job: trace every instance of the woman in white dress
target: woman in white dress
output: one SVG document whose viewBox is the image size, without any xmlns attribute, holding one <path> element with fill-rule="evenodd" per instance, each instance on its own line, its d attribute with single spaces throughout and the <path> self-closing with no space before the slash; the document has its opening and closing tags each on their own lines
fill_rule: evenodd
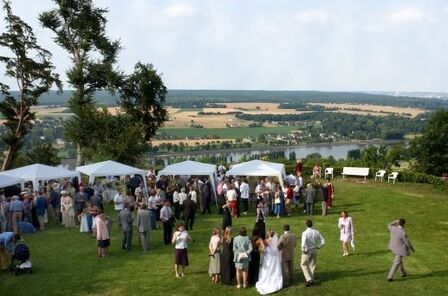
<svg viewBox="0 0 448 296">
<path fill-rule="evenodd" d="M 280 253 L 277 247 L 278 243 L 278 236 L 273 230 L 269 230 L 269 237 L 266 241 L 266 247 L 264 251 L 263 262 L 259 274 L 259 279 L 256 284 L 256 288 L 259 293 L 263 295 L 273 293 L 282 289 L 283 283 L 282 271 L 281 266 L 281 260 Z"/>
<path fill-rule="evenodd" d="M 351 216 L 350 218 L 347 211 L 342 211 L 341 216 L 339 219 L 338 223 L 338 227 L 340 230 L 340 240 L 342 243 L 343 252 L 343 256 L 348 256 L 349 254 L 348 249 L 349 251 L 348 243 L 353 239 L 354 235 L 354 229 L 353 224 Z"/>
</svg>

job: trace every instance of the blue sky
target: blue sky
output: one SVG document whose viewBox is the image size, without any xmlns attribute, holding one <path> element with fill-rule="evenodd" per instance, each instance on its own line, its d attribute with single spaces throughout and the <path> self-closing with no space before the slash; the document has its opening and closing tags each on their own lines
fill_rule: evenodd
<svg viewBox="0 0 448 296">
<path fill-rule="evenodd" d="M 448 92 L 448 1 L 440 0 L 371 0 L 303 0 L 297 1 L 275 0 L 209 0 L 205 1 L 143 0 L 96 0 L 96 6 L 109 8 L 108 27 L 111 36 L 121 39 L 124 48 L 120 55 L 119 67 L 129 73 L 137 61 L 153 63 L 163 77 L 168 89 L 230 89 L 372 91 L 437 91 Z M 35 32 L 41 44 L 53 53 L 58 72 L 63 73 L 69 64 L 68 55 L 54 44 L 51 33 L 41 28 L 36 19 L 38 13 L 54 6 L 50 0 L 13 0 L 13 11 L 35 28 Z M 8 81 L 3 78 L 4 68 L 0 68 L 1 81 Z M 5 26 L 1 21 L 0 30 Z"/>
</svg>

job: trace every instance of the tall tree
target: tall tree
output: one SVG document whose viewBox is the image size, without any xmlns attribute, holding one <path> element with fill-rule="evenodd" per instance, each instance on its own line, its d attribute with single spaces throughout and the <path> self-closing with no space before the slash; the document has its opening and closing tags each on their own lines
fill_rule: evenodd
<svg viewBox="0 0 448 296">
<path fill-rule="evenodd" d="M 75 89 L 69 101 L 69 106 L 74 115 L 65 124 L 67 138 L 78 146 L 78 164 L 82 163 L 87 150 L 96 148 L 103 138 L 100 130 L 97 129 L 97 121 L 99 116 L 93 96 L 96 91 L 103 90 L 113 91 L 122 81 L 121 73 L 114 67 L 120 47 L 120 42 L 109 38 L 106 34 L 106 16 L 107 10 L 95 7 L 91 0 L 54 0 L 57 8 L 40 14 L 39 19 L 42 25 L 55 33 L 55 42 L 69 53 L 72 61 L 72 65 L 67 72 L 68 83 Z"/>
<path fill-rule="evenodd" d="M 418 164 L 416 168 L 418 171 L 433 175 L 441 175 L 444 173 L 448 173 L 448 110 L 442 109 L 433 114 L 429 120 L 427 125 L 421 137 L 416 138 L 412 143 L 412 151 Z"/>
<path fill-rule="evenodd" d="M 4 63 L 6 68 L 5 76 L 12 78 L 16 82 L 18 90 L 18 97 L 15 96 L 10 93 L 10 87 L 4 83 L 0 83 L 0 89 L 5 98 L 0 104 L 0 111 L 6 119 L 5 125 L 8 130 L 7 134 L 2 137 L 8 148 L 5 155 L 1 171 L 9 169 L 21 146 L 23 138 L 33 127 L 36 114 L 32 111 L 31 107 L 37 104 L 39 96 L 49 90 L 54 83 L 61 89 L 61 85 L 58 75 L 53 72 L 54 67 L 50 61 L 51 55 L 48 51 L 38 45 L 34 34 L 32 28 L 19 17 L 12 13 L 11 4 L 9 1 L 3 1 L 3 8 L 6 13 L 5 21 L 6 25 L 6 30 L 0 37 L 0 46 L 6 49 L 10 55 L 0 56 L 0 62 Z"/>
<path fill-rule="evenodd" d="M 162 124 L 162 123 L 168 119 L 167 112 L 164 106 L 167 90 L 160 76 L 151 64 L 144 64 L 139 62 L 135 65 L 133 73 L 126 78 L 125 82 L 119 90 L 121 97 L 121 106 L 124 112 L 132 117 L 135 122 L 139 122 L 144 126 L 145 134 L 145 140 L 150 140 L 151 137 Z"/>
</svg>

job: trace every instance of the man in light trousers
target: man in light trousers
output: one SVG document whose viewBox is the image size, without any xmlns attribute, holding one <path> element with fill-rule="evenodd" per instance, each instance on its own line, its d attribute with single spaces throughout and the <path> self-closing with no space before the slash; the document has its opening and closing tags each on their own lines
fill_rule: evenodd
<svg viewBox="0 0 448 296">
<path fill-rule="evenodd" d="M 306 223 L 307 229 L 302 233 L 301 246 L 302 251 L 301 262 L 301 268 L 303 272 L 306 282 L 305 286 L 310 287 L 313 283 L 315 279 L 315 273 L 317 258 L 317 250 L 321 248 L 325 243 L 324 239 L 320 232 L 312 228 L 313 224 L 312 220 L 307 220 Z"/>
</svg>

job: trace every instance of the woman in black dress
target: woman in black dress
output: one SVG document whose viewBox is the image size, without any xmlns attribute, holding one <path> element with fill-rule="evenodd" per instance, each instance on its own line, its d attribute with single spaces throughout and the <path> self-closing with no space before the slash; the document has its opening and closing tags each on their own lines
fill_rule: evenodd
<svg viewBox="0 0 448 296">
<path fill-rule="evenodd" d="M 226 227 L 223 237 L 221 255 L 220 260 L 221 282 L 224 284 L 232 284 L 232 282 L 235 277 L 236 272 L 233 260 L 234 260 L 233 247 L 232 227 Z"/>
<path fill-rule="evenodd" d="M 266 236 L 265 218 L 264 211 L 264 206 L 263 202 L 260 202 L 257 206 L 256 214 L 257 214 L 256 218 L 255 229 L 258 229 L 261 239 L 265 240 Z"/>
<path fill-rule="evenodd" d="M 227 203 L 222 206 L 223 214 L 222 226 L 222 230 L 225 231 L 228 226 L 231 227 L 232 225 L 232 220 L 231 211 L 228 203 Z"/>
<path fill-rule="evenodd" d="M 263 252 L 264 248 L 263 240 L 260 236 L 260 231 L 256 228 L 252 230 L 252 239 L 251 237 L 252 245 L 253 249 L 251 253 L 250 252 L 251 259 L 249 263 L 249 284 L 251 285 L 255 285 L 255 284 L 258 280 L 260 265 L 260 253 Z"/>
</svg>

